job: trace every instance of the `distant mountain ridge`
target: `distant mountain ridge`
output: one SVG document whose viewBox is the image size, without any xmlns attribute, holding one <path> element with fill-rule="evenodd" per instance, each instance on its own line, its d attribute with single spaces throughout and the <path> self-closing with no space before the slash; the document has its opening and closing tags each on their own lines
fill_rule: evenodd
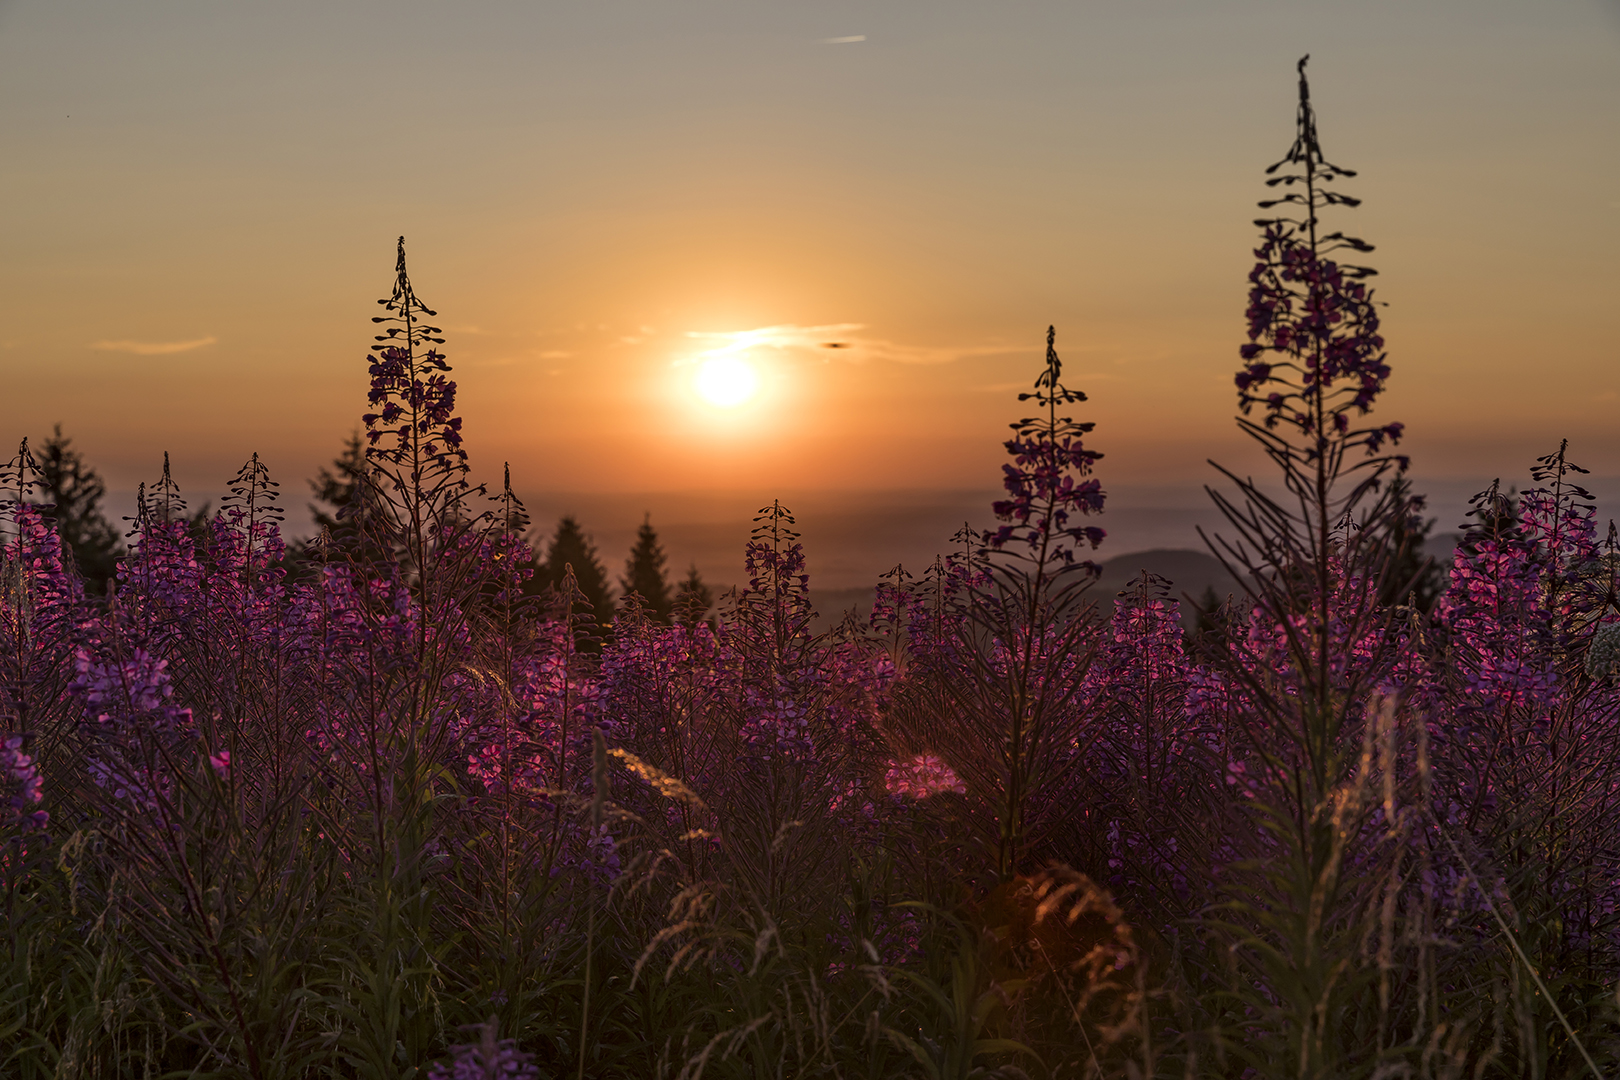
<svg viewBox="0 0 1620 1080">
<path fill-rule="evenodd" d="M 1090 590 L 1091 599 L 1100 605 L 1111 602 L 1131 585 L 1144 571 L 1169 580 L 1169 597 L 1182 601 L 1182 623 L 1189 629 L 1196 623 L 1196 606 L 1211 589 L 1219 601 L 1242 596 L 1243 590 L 1237 581 L 1215 557 L 1208 552 L 1189 549 L 1158 548 L 1118 556 L 1100 563 L 1102 573 Z M 819 589 L 812 587 L 810 594 L 812 602 L 824 623 L 836 620 L 852 608 L 863 618 L 870 610 L 875 588 Z M 1448 567 L 1459 538 L 1456 534 L 1442 534 L 1430 538 L 1425 550 L 1443 569 Z"/>
<path fill-rule="evenodd" d="M 1088 592 L 1099 605 L 1110 602 L 1144 571 L 1170 579 L 1170 597 L 1184 601 L 1184 594 L 1196 603 L 1210 587 L 1223 602 L 1228 595 L 1242 593 L 1236 581 L 1214 557 L 1205 552 L 1182 549 L 1154 549 L 1120 556 L 1101 563 L 1102 574 Z M 835 621 L 852 608 L 863 617 L 869 612 L 874 593 L 874 587 L 850 589 L 817 589 L 812 587 L 810 597 L 822 620 Z M 1195 616 L 1191 605 L 1183 601 L 1183 622 L 1190 627 Z"/>
<path fill-rule="evenodd" d="M 1240 594 L 1241 588 L 1219 561 L 1207 552 L 1184 549 L 1154 549 L 1115 557 L 1101 563 L 1102 573 L 1092 590 L 1096 595 L 1118 594 L 1145 572 L 1168 579 L 1172 584 L 1170 591 L 1172 596 L 1180 597 L 1184 592 L 1197 600 L 1209 588 L 1223 599 L 1228 594 Z"/>
</svg>

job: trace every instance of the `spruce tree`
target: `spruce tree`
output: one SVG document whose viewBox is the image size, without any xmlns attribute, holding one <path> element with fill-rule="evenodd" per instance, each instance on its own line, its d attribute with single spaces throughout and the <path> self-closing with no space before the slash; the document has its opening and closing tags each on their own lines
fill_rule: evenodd
<svg viewBox="0 0 1620 1080">
<path fill-rule="evenodd" d="M 1391 560 L 1380 589 L 1380 601 L 1387 605 L 1407 605 L 1424 614 L 1432 612 L 1440 597 L 1445 593 L 1449 578 L 1448 571 L 1424 552 L 1436 519 L 1420 516 L 1425 504 L 1423 497 L 1410 495 L 1410 482 L 1403 477 L 1392 482 L 1399 488 L 1399 496 L 1409 504 L 1410 512 L 1395 519 L 1391 524 L 1389 545 Z"/>
<path fill-rule="evenodd" d="M 89 591 L 98 594 L 104 593 L 123 551 L 118 530 L 101 511 L 100 503 L 106 492 L 105 484 L 57 424 L 37 457 L 44 498 L 55 507 L 51 512 L 59 536 L 72 553 Z"/>
<path fill-rule="evenodd" d="M 323 529 L 331 546 L 326 558 L 339 551 L 345 557 L 363 565 L 384 563 L 394 557 L 379 539 L 376 527 L 383 517 L 380 495 L 375 485 L 366 483 L 368 465 L 362 435 L 356 430 L 345 439 L 342 450 L 330 466 L 322 467 L 316 478 L 307 481 L 315 501 L 307 505 L 317 536 L 298 544 L 293 569 L 301 569 L 317 558 L 316 547 Z"/>
<path fill-rule="evenodd" d="M 560 585 L 568 567 L 572 566 L 578 586 L 592 607 L 598 623 L 605 625 L 612 620 L 612 594 L 606 571 L 599 559 L 595 547 L 572 514 L 562 518 L 548 547 L 545 562 L 539 565 L 526 590 L 531 593 L 543 593 Z"/>
<path fill-rule="evenodd" d="M 1222 597 L 1217 593 L 1213 585 L 1208 585 L 1197 602 L 1195 624 L 1186 637 L 1188 646 L 1196 653 L 1201 655 L 1224 647 L 1229 635 L 1232 596 Z"/>
<path fill-rule="evenodd" d="M 694 624 L 702 619 L 714 605 L 714 597 L 712 591 L 703 580 L 695 563 L 693 562 L 686 577 L 676 588 L 676 598 L 673 605 L 674 610 L 680 614 L 682 623 Z"/>
<path fill-rule="evenodd" d="M 325 528 L 335 539 L 346 527 L 344 511 L 353 501 L 366 462 L 361 434 L 357 431 L 351 433 L 345 441 L 343 451 L 330 467 L 323 467 L 315 479 L 308 481 L 313 496 L 319 503 L 331 508 L 331 513 L 313 502 L 308 507 L 313 521 L 317 528 Z"/>
<path fill-rule="evenodd" d="M 627 559 L 625 573 L 620 580 L 621 591 L 627 596 L 633 593 L 640 597 L 648 615 L 656 622 L 668 624 L 674 607 L 674 599 L 665 569 L 667 561 L 656 532 L 651 525 L 649 513 L 638 531 L 636 543 Z"/>
</svg>

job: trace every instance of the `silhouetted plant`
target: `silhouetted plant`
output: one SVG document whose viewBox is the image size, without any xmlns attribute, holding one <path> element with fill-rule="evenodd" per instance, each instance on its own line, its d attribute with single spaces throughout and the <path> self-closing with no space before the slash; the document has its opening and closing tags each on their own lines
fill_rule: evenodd
<svg viewBox="0 0 1620 1080">
<path fill-rule="evenodd" d="M 368 479 L 369 469 L 364 441 L 357 431 L 346 440 L 342 451 L 332 464 L 321 468 L 315 479 L 308 481 L 311 493 L 317 501 L 307 505 L 317 534 L 299 547 L 300 560 L 307 562 L 313 557 L 313 546 L 323 544 L 343 550 L 345 559 L 360 565 L 379 564 L 392 558 L 391 553 L 376 547 L 377 530 L 374 523 L 382 512 L 377 486 Z"/>
<path fill-rule="evenodd" d="M 1062 808 L 1061 777 L 1096 735 L 1080 688 L 1099 643 L 1083 595 L 1100 571 L 1093 562 L 1076 556 L 1100 544 L 1105 531 L 1077 520 L 1101 512 L 1105 497 L 1091 470 L 1101 455 L 1082 442 L 1094 425 L 1060 415 L 1058 409 L 1087 400 L 1084 394 L 1063 386 L 1054 330 L 1048 329 L 1044 369 L 1022 401 L 1033 399 L 1045 414 L 1016 422 L 1005 448 L 1014 461 L 1002 467 L 1008 498 L 992 505 L 1003 524 L 966 550 L 940 581 L 948 607 L 940 609 L 940 629 L 958 639 L 943 657 L 962 671 L 943 682 L 957 723 L 969 732 L 961 756 L 950 762 L 984 803 L 977 824 L 986 850 L 994 852 L 993 873 L 1004 882 L 1040 855 L 1043 838 Z M 917 719 L 943 734 L 945 716 Z"/>
<path fill-rule="evenodd" d="M 1237 378 L 1241 427 L 1274 464 L 1281 490 L 1223 470 L 1237 497 L 1210 492 L 1237 535 L 1211 543 L 1253 603 L 1245 634 L 1203 639 L 1219 678 L 1208 701 L 1219 708 L 1230 782 L 1244 796 L 1252 831 L 1233 829 L 1226 925 L 1235 1009 L 1214 1026 L 1227 1033 L 1221 1047 L 1264 1075 L 1285 1061 L 1289 1076 L 1335 1076 L 1359 1060 L 1409 1069 L 1447 1030 L 1433 1006 L 1440 991 L 1432 942 L 1435 892 L 1417 884 L 1436 872 L 1428 823 L 1433 779 L 1427 748 L 1433 715 L 1419 687 L 1428 671 L 1417 654 L 1425 625 L 1387 602 L 1407 599 L 1423 579 L 1415 555 L 1421 505 L 1404 481 L 1407 458 L 1386 451 L 1402 434 L 1401 424 L 1365 421 L 1390 374 L 1366 267 L 1339 264 L 1331 254 L 1373 250 L 1363 240 L 1323 227 L 1322 212 L 1359 203 L 1327 185 L 1354 174 L 1323 157 L 1302 58 L 1295 142 L 1267 184 L 1289 190 L 1261 207 L 1286 206 L 1294 215 L 1264 219 L 1249 297 L 1249 338 Z M 1409 968 L 1398 991 L 1391 977 L 1399 956 Z M 1247 419 L 1257 405 L 1264 420 Z"/>
<path fill-rule="evenodd" d="M 1358 206 L 1360 201 L 1325 186 L 1354 172 L 1328 163 L 1320 149 L 1304 59 L 1300 61 L 1296 140 L 1283 160 L 1266 170 L 1291 169 L 1266 181 L 1290 189 L 1283 197 L 1261 201 L 1262 209 L 1283 205 L 1299 215 L 1257 220 L 1263 235 L 1250 279 L 1248 343 L 1240 348 L 1245 367 L 1236 375 L 1241 412 L 1238 423 L 1274 463 L 1285 495 L 1272 497 L 1261 483 L 1222 470 L 1237 489 L 1236 500 L 1211 489 L 1211 495 L 1238 535 L 1215 541 L 1216 553 L 1278 626 L 1298 685 L 1298 708 L 1272 693 L 1259 692 L 1291 718 L 1289 728 L 1311 787 L 1300 796 L 1311 802 L 1335 783 L 1331 764 L 1341 727 L 1377 677 L 1376 664 L 1346 669 L 1334 650 L 1380 632 L 1384 612 L 1344 593 L 1345 584 L 1362 577 L 1382 581 L 1397 563 L 1389 549 L 1390 533 L 1414 513 L 1401 477 L 1408 459 L 1380 452 L 1401 437 L 1400 423 L 1355 426 L 1369 412 L 1389 373 L 1366 267 L 1340 264 L 1327 256 L 1341 250 L 1369 253 L 1372 245 L 1338 231 L 1322 233 L 1319 214 L 1331 206 Z M 1256 404 L 1264 409 L 1263 423 L 1247 419 Z"/>
<path fill-rule="evenodd" d="M 1390 564 L 1382 575 L 1380 602 L 1389 607 L 1407 606 L 1426 616 L 1431 614 L 1446 588 L 1447 569 L 1425 552 L 1436 519 L 1423 517 L 1426 500 L 1410 493 L 1409 481 L 1403 478 L 1392 481 L 1394 503 L 1405 503 L 1407 513 L 1393 515 L 1390 520 L 1388 542 Z"/>
</svg>

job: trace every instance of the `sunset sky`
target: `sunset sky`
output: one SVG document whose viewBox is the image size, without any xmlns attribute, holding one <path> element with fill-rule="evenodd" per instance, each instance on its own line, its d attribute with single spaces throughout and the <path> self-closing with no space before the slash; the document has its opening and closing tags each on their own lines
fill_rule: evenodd
<svg viewBox="0 0 1620 1080">
<path fill-rule="evenodd" d="M 763 502 L 777 494 L 988 489 L 996 485 L 1001 439 L 1053 322 L 1070 384 L 1086 390 L 1108 490 L 1143 507 L 1181 499 L 1210 477 L 1205 458 L 1247 461 L 1232 426 L 1234 373 L 1262 172 L 1292 141 L 1295 60 L 1306 51 L 1327 156 L 1361 172 L 1346 188 L 1366 204 L 1339 223 L 1373 241 L 1394 376 L 1378 415 L 1407 423 L 1416 477 L 1446 490 L 1521 475 L 1562 437 L 1601 480 L 1619 476 L 1620 6 L 1612 0 L 946 2 L 295 2 L 0 0 L 0 365 L 0 432 L 41 438 L 59 420 L 120 492 L 155 474 L 167 449 L 183 486 L 210 493 L 257 450 L 300 504 L 304 478 L 333 456 L 363 409 L 371 315 L 390 284 L 395 236 L 406 235 L 414 283 L 446 329 L 475 467 L 487 480 L 509 459 L 517 487 L 548 507 L 572 493 L 728 493 Z M 716 355 L 746 363 L 758 386 L 741 405 L 705 402 L 696 377 Z"/>
</svg>

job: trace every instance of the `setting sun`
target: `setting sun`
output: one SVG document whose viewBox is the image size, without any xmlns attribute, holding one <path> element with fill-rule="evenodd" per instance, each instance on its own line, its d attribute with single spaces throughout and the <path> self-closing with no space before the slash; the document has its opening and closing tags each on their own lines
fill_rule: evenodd
<svg viewBox="0 0 1620 1080">
<path fill-rule="evenodd" d="M 730 356 L 722 356 L 709 359 L 703 363 L 696 377 L 696 385 L 699 395 L 712 405 L 729 408 L 745 403 L 754 396 L 758 387 L 758 377 L 753 367 L 743 360 Z"/>
</svg>

